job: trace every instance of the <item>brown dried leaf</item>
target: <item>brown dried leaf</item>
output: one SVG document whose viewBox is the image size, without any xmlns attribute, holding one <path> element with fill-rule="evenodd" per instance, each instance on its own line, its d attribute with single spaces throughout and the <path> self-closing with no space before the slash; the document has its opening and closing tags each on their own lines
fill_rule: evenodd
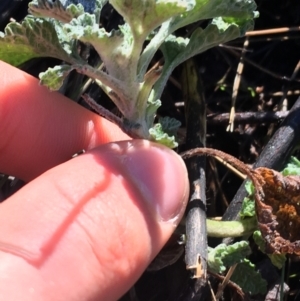
<svg viewBox="0 0 300 301">
<path fill-rule="evenodd" d="M 253 175 L 258 178 L 264 195 L 255 199 L 258 225 L 266 242 L 266 253 L 287 253 L 300 255 L 300 176 L 285 176 L 274 170 L 260 167 L 255 170 L 256 175 Z"/>
</svg>

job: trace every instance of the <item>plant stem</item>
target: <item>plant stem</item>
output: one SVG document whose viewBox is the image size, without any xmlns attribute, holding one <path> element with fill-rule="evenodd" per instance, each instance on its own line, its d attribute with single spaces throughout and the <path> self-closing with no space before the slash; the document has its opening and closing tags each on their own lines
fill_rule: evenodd
<svg viewBox="0 0 300 301">
<path fill-rule="evenodd" d="M 207 232 L 208 236 L 213 237 L 225 238 L 226 237 L 240 237 L 246 235 L 251 235 L 256 229 L 257 231 L 257 222 L 256 217 L 250 217 L 252 218 L 248 218 L 238 221 L 219 221 L 208 219 L 207 220 Z"/>
<path fill-rule="evenodd" d="M 207 250 L 206 211 L 206 197 L 205 193 L 206 181 L 205 171 L 206 157 L 194 157 L 187 160 L 186 162 L 190 183 L 190 196 L 186 214 L 186 236 L 187 234 L 185 260 L 187 269 L 191 270 L 194 278 L 200 278 L 205 279 L 207 272 Z M 189 59 L 183 64 L 181 80 L 182 90 L 186 108 L 185 110 L 186 128 L 186 149 L 192 149 L 206 146 L 206 105 L 201 77 L 198 66 L 193 59 Z"/>
</svg>

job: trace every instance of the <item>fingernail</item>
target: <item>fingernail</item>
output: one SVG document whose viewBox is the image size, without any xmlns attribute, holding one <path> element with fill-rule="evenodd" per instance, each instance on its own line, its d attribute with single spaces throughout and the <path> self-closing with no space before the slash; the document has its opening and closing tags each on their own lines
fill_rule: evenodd
<svg viewBox="0 0 300 301">
<path fill-rule="evenodd" d="M 129 176 L 135 186 L 141 194 L 144 200 L 160 221 L 171 222 L 177 226 L 184 212 L 188 197 L 189 187 L 187 173 L 185 165 L 180 156 L 173 151 L 157 144 L 142 140 L 136 140 L 131 143 L 131 147 L 127 147 L 126 155 L 122 157 L 122 164 L 127 170 Z"/>
</svg>

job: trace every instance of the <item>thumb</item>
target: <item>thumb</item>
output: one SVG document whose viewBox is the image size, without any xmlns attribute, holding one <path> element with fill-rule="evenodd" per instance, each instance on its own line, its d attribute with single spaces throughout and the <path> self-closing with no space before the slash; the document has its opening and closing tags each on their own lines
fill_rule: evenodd
<svg viewBox="0 0 300 301">
<path fill-rule="evenodd" d="M 188 194 L 188 183 L 186 170 L 180 157 L 172 151 L 156 144 L 141 140 L 134 140 L 103 145 L 89 152 L 56 167 L 50 170 L 28 184 L 0 206 L 0 288 L 2 300 L 34 300 L 51 301 L 62 300 L 66 301 L 81 300 L 116 300 L 132 286 L 169 238 L 184 212 Z"/>
</svg>

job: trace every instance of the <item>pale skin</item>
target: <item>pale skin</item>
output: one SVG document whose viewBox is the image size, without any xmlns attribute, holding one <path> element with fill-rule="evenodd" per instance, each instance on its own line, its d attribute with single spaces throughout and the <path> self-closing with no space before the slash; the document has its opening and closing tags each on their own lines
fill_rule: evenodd
<svg viewBox="0 0 300 301">
<path fill-rule="evenodd" d="M 180 157 L 169 149 L 141 140 L 132 140 L 114 125 L 102 118 L 82 108 L 59 94 L 51 92 L 39 85 L 37 80 L 17 69 L 0 62 L 1 77 L 0 96 L 0 172 L 16 176 L 26 181 L 27 185 L 0 205 L 0 300 L 84 301 L 117 300 L 130 288 L 167 241 L 182 217 L 188 197 L 188 182 L 186 170 Z M 70 160 L 71 155 L 85 148 L 86 153 Z"/>
</svg>

